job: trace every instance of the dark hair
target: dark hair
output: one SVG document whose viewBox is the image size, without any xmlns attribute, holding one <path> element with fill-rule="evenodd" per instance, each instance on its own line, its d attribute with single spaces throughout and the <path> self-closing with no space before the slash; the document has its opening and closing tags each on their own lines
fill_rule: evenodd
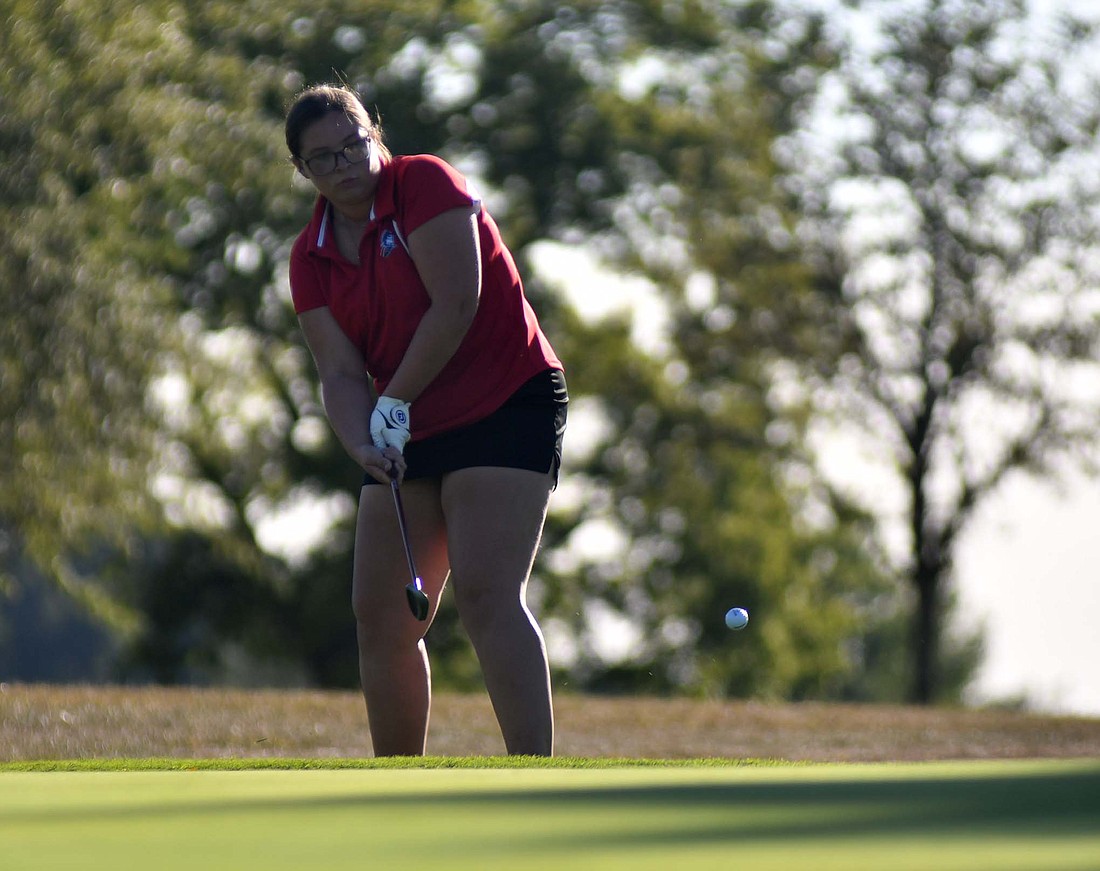
<svg viewBox="0 0 1100 871">
<path fill-rule="evenodd" d="M 349 87 L 332 85 L 315 85 L 304 90 L 294 99 L 287 112 L 285 126 L 285 137 L 287 146 L 293 158 L 300 158 L 301 139 L 304 132 L 309 126 L 331 112 L 338 112 L 368 131 L 368 135 L 385 159 L 392 157 L 384 143 L 381 126 L 371 117 L 358 96 Z"/>
</svg>

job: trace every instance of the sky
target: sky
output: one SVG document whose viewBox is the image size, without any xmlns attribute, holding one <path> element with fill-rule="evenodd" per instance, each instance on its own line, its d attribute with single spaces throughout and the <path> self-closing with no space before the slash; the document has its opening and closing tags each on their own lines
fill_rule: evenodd
<svg viewBox="0 0 1100 871">
<path fill-rule="evenodd" d="M 974 525 L 962 541 L 957 567 L 960 616 L 973 625 L 985 623 L 987 655 L 974 686 L 976 700 L 1005 698 L 1025 693 L 1036 710 L 1100 716 L 1100 633 L 1097 629 L 1100 599 L 1100 481 L 1076 478 L 1062 491 L 1049 484 L 1020 478 L 1010 483 L 978 512 Z"/>
</svg>

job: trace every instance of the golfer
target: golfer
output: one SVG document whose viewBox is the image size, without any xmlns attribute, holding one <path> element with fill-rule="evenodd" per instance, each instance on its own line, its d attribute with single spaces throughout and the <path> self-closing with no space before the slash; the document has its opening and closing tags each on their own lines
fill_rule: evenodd
<svg viewBox="0 0 1100 871">
<path fill-rule="evenodd" d="M 462 622 L 476 651 L 509 754 L 552 755 L 554 730 L 548 662 L 541 630 L 526 604 L 526 587 L 559 471 L 568 397 L 562 367 L 526 299 L 516 265 L 478 194 L 455 168 L 431 155 L 393 156 L 384 144 L 380 128 L 351 89 L 318 85 L 301 93 L 288 110 L 285 133 L 293 164 L 319 193 L 312 219 L 294 244 L 289 271 L 293 302 L 318 370 L 326 416 L 347 452 L 365 471 L 358 509 L 352 588 L 362 683 L 375 755 L 419 755 L 425 753 L 431 701 L 430 668 L 423 639 L 449 578 Z M 408 569 L 389 485 L 391 474 L 399 479 L 415 559 L 430 603 L 427 622 L 416 621 L 406 603 Z"/>
</svg>

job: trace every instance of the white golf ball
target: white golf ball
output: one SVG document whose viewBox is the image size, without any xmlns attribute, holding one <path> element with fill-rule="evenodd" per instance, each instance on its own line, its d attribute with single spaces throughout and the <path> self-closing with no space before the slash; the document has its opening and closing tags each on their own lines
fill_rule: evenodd
<svg viewBox="0 0 1100 871">
<path fill-rule="evenodd" d="M 745 627 L 748 622 L 748 612 L 742 608 L 736 607 L 730 609 L 725 615 L 725 622 L 728 627 L 733 630 L 739 630 Z"/>
</svg>

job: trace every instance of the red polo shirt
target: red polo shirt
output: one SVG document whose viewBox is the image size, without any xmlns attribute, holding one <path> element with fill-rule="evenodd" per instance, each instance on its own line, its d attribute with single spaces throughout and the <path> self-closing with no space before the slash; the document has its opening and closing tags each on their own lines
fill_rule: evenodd
<svg viewBox="0 0 1100 871">
<path fill-rule="evenodd" d="M 290 282 L 296 312 L 326 306 L 361 353 L 379 394 L 383 393 L 406 352 L 416 329 L 431 301 L 404 243 L 408 236 L 425 222 L 448 210 L 481 203 L 460 172 L 433 155 L 398 156 L 383 165 L 369 223 L 361 240 L 359 266 L 346 261 L 336 246 L 331 205 L 322 197 L 318 199 L 311 222 L 295 242 L 290 260 Z M 482 262 L 482 286 L 478 309 L 470 328 L 451 360 L 412 404 L 411 417 L 413 441 L 476 422 L 494 412 L 529 378 L 548 368 L 562 368 L 525 297 L 519 273 L 493 219 L 482 206 L 478 215 Z"/>
</svg>

